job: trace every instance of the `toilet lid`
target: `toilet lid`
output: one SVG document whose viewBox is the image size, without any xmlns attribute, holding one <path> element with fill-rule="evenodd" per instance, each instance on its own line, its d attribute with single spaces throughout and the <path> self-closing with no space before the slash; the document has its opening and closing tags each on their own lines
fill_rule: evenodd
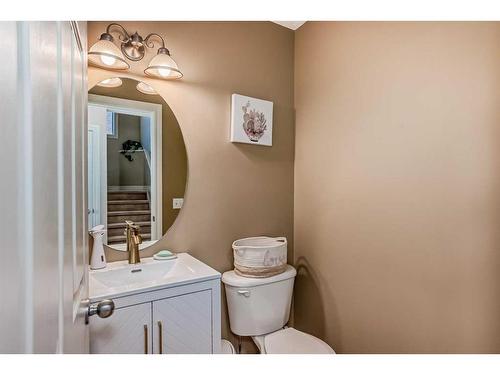
<svg viewBox="0 0 500 375">
<path fill-rule="evenodd" d="M 265 336 L 264 340 L 265 350 L 267 354 L 335 354 L 334 350 L 327 344 L 314 336 L 308 334 L 297 330 L 293 328 L 287 328 Z"/>
</svg>

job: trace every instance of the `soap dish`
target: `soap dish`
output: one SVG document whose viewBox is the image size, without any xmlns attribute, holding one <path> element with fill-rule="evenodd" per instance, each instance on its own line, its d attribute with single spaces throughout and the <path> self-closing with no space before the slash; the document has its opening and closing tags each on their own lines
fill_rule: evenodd
<svg viewBox="0 0 500 375">
<path fill-rule="evenodd" d="M 156 254 L 153 255 L 153 259 L 158 260 L 169 260 L 176 259 L 177 257 L 177 255 L 168 251 L 161 251 Z M 161 254 L 163 253 L 164 255 Z"/>
</svg>

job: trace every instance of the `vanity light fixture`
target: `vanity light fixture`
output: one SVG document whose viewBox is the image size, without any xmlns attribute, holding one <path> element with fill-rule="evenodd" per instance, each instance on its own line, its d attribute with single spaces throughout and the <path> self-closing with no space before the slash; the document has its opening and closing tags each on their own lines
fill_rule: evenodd
<svg viewBox="0 0 500 375">
<path fill-rule="evenodd" d="M 157 54 L 150 62 L 148 66 L 144 72 L 147 75 L 163 79 L 180 79 L 183 75 L 179 69 L 175 61 L 171 58 L 170 53 L 168 49 L 164 47 L 164 41 L 163 46 L 159 48 Z"/>
<path fill-rule="evenodd" d="M 93 65 L 107 69 L 120 70 L 128 69 L 130 66 L 117 46 L 113 43 L 114 39 L 108 30 L 112 24 L 107 27 L 106 33 L 101 34 L 100 40 L 91 47 L 88 53 L 88 61 Z"/>
<path fill-rule="evenodd" d="M 162 79 L 180 79 L 183 75 L 177 65 L 170 55 L 169 51 L 165 46 L 165 42 L 162 36 L 156 33 L 150 33 L 144 38 L 136 32 L 130 35 L 123 26 L 117 23 L 111 23 L 106 27 L 106 32 L 101 35 L 100 40 L 90 47 L 88 61 L 93 65 L 107 69 L 119 70 L 120 69 L 128 69 L 130 66 L 125 59 L 132 61 L 139 61 L 143 59 L 146 52 L 146 48 L 154 48 L 153 38 L 161 40 L 161 47 L 157 50 L 157 55 L 152 58 L 144 72 L 147 75 Z M 120 49 L 114 44 L 114 39 L 111 34 L 113 31 L 119 33 Z"/>
<path fill-rule="evenodd" d="M 109 78 L 102 81 L 97 84 L 97 86 L 110 88 L 114 88 L 119 87 L 122 85 L 122 81 L 120 78 L 116 77 L 114 78 Z"/>
<path fill-rule="evenodd" d="M 151 95 L 157 95 L 157 92 L 149 85 L 143 82 L 139 82 L 136 86 L 136 89 L 140 92 L 144 94 Z"/>
</svg>

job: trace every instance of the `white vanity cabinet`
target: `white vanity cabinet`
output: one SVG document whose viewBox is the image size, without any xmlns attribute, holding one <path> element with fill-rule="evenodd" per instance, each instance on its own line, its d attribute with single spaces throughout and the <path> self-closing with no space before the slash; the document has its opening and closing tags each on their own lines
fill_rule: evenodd
<svg viewBox="0 0 500 375">
<path fill-rule="evenodd" d="M 213 353 L 212 346 L 212 325 L 211 294 L 210 290 L 201 290 L 201 291 L 177 296 L 160 300 L 154 301 L 152 305 L 153 323 L 153 353 L 158 354 L 172 353 L 173 354 L 188 354 L 192 353 L 205 354 Z"/>
<path fill-rule="evenodd" d="M 92 319 L 90 323 L 90 352 L 96 354 L 202 354 L 219 353 L 221 337 L 220 326 L 221 319 L 220 310 L 220 273 L 213 270 L 212 276 L 195 279 L 169 286 L 168 284 L 140 290 L 130 290 L 125 293 L 118 293 L 114 295 L 110 292 L 91 298 L 92 303 L 107 298 L 114 300 L 115 305 L 114 313 L 106 319 Z M 136 269 L 140 266 L 127 266 Z"/>
<path fill-rule="evenodd" d="M 115 310 L 112 316 L 106 319 L 95 319 L 90 326 L 90 353 L 95 354 L 131 354 L 152 353 L 152 342 L 149 338 L 149 332 L 151 332 L 152 317 L 151 310 L 151 302 L 137 305 L 120 308 Z"/>
</svg>

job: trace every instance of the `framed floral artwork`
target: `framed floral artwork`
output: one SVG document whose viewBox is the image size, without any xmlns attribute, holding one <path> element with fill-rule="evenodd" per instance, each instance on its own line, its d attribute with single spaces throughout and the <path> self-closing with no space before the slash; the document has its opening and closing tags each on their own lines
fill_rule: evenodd
<svg viewBox="0 0 500 375">
<path fill-rule="evenodd" d="M 272 146 L 273 109 L 273 102 L 236 94 L 232 94 L 231 122 L 230 142 L 244 143 L 268 146 Z"/>
</svg>

